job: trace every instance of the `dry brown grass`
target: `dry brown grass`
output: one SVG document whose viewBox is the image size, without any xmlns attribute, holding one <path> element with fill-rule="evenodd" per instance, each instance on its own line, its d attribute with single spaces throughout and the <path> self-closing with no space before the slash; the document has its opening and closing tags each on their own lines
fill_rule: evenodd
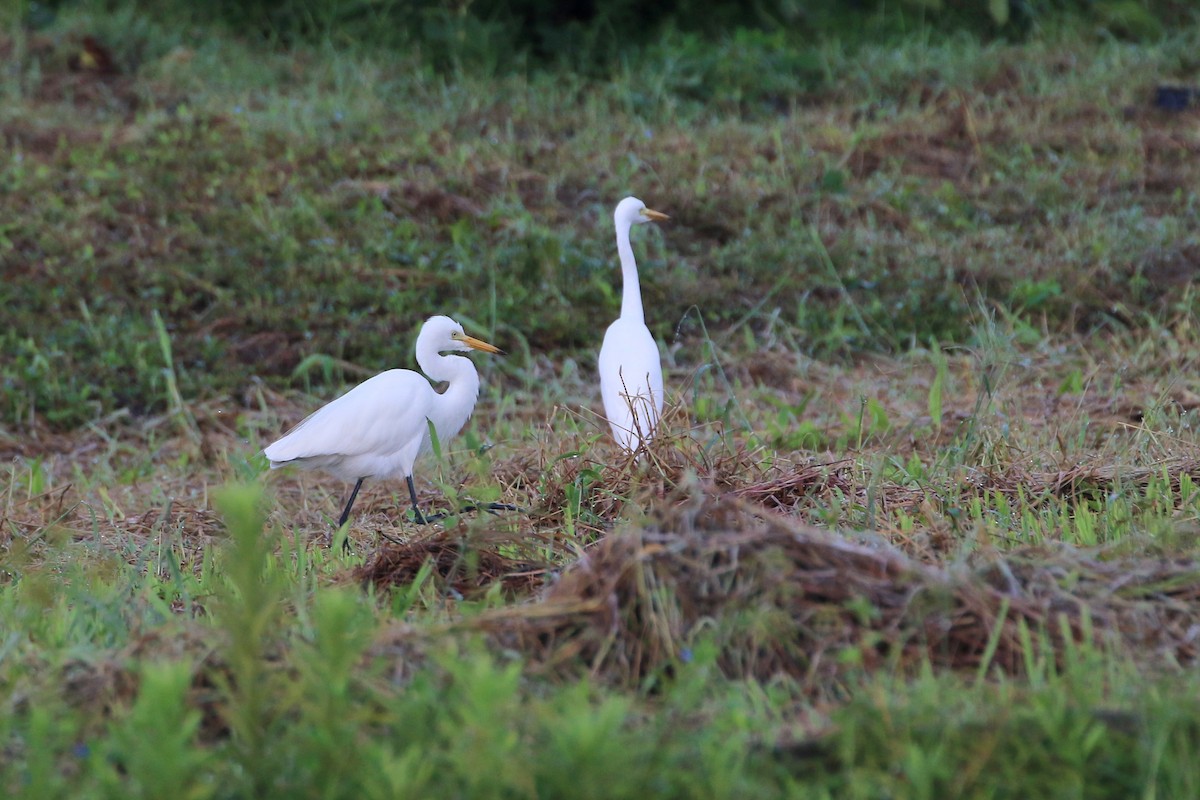
<svg viewBox="0 0 1200 800">
<path fill-rule="evenodd" d="M 386 589 L 412 584 L 426 564 L 430 564 L 435 585 L 443 591 L 450 591 L 461 597 L 475 597 L 499 584 L 509 596 L 527 595 L 539 585 L 550 570 L 550 566 L 529 556 L 525 558 L 510 555 L 518 550 L 528 553 L 531 543 L 528 537 L 514 538 L 511 532 L 484 532 L 483 537 L 469 534 L 463 524 L 451 529 L 435 529 L 403 541 L 384 541 L 364 563 L 352 572 L 356 580 Z"/>
<path fill-rule="evenodd" d="M 606 680 L 637 685 L 681 659 L 701 636 L 718 640 L 721 667 L 731 677 L 771 678 L 786 674 L 814 693 L 831 698 L 853 674 L 884 668 L 907 671 L 929 662 L 939 669 L 978 671 L 987 656 L 987 667 L 1018 675 L 1044 651 L 1060 659 L 1069 641 L 1116 647 L 1155 669 L 1192 665 L 1197 657 L 1194 621 L 1200 617 L 1200 564 L 1191 560 L 1106 559 L 1065 548 L 1025 548 L 1005 554 L 988 553 L 956 566 L 934 566 L 915 561 L 874 536 L 855 539 L 803 526 L 732 497 L 710 499 L 700 493 L 656 516 L 653 525 L 612 532 L 531 602 L 489 613 L 469 624 L 488 631 L 500 645 L 523 652 L 539 670 L 552 673 L 587 671 Z"/>
<path fill-rule="evenodd" d="M 684 400 L 672 406 L 662 434 L 639 460 L 619 455 L 582 401 L 553 407 L 526 392 L 501 415 L 501 394 L 484 396 L 473 425 L 498 441 L 485 474 L 469 452 L 455 451 L 440 476 L 465 498 L 484 483 L 521 512 L 466 515 L 446 527 L 418 528 L 407 523 L 402 487 L 368 483 L 360 497 L 351 536 L 362 563 L 330 557 L 322 581 L 405 588 L 428 566 L 429 592 L 449 609 L 435 628 L 404 619 L 375 650 L 417 659 L 430 637 L 483 632 L 545 674 L 593 673 L 607 682 L 642 685 L 678 661 L 704 636 L 718 641 L 721 667 L 731 677 L 788 675 L 816 696 L 833 697 L 862 670 L 907 669 L 928 661 L 943 669 L 975 671 L 994 641 L 989 665 L 1012 675 L 1024 669 L 1031 645 L 1061 656 L 1068 642 L 1086 638 L 1131 654 L 1154 670 L 1193 664 L 1199 573 L 1191 556 L 1171 557 L 1171 543 L 1139 539 L 1135 529 L 1122 547 L 1084 551 L 1054 544 L 1051 530 L 1022 540 L 1001 527 L 962 521 L 961 510 L 974 500 L 990 509 L 1000 497 L 1029 511 L 1093 508 L 1111 493 L 1137 495 L 1153 484 L 1179 495 L 1187 479 L 1200 480 L 1193 432 L 1181 426 L 1200 407 L 1194 378 L 1195 330 L 1182 318 L 1148 342 L 1133 336 L 1024 345 L 999 325 L 1000 344 L 977 343 L 946 353 L 947 374 L 940 419 L 930 418 L 927 399 L 937 371 L 928 353 L 862 357 L 844 364 L 808 361 L 785 338 L 766 340 L 752 353 L 721 339 L 723 382 L 707 384 L 681 367 L 669 376 L 673 385 L 735 402 L 750 431 L 694 420 Z M 35 426 L 0 441 L 9 484 L 0 496 L 0 545 L 35 561 L 52 544 L 96 542 L 132 563 L 156 546 L 169 546 L 185 567 L 198 569 L 207 550 L 225 543 L 224 527 L 209 504 L 208 491 L 234 478 L 254 451 L 246 431 L 265 441 L 310 410 L 314 401 L 254 382 L 235 400 L 189 403 L 194 427 L 169 414 L 135 420 L 123 413 L 71 434 Z M 265 482 L 269 525 L 315 550 L 327 547 L 330 525 L 349 487 L 316 476 L 274 472 Z M 418 467 L 421 504 L 443 511 L 447 505 L 428 459 Z M 805 450 L 775 446 L 770 438 L 811 422 L 822 444 Z M 508 604 L 467 620 L 458 620 L 454 603 L 487 597 L 491 591 Z M 879 403 L 889 421 L 881 430 L 854 431 L 866 398 Z M 536 353 L 528 364 L 537 381 L 556 380 L 554 362 Z M 565 396 L 591 398 L 585 375 L 559 387 Z M 1174 507 L 1184 533 L 1195 524 L 1195 508 Z M 897 469 L 914 458 L 929 471 L 918 480 Z M 1064 387 L 1063 375 L 1077 372 L 1079 388 Z M 794 420 L 781 415 L 780 408 L 804 408 Z"/>
</svg>

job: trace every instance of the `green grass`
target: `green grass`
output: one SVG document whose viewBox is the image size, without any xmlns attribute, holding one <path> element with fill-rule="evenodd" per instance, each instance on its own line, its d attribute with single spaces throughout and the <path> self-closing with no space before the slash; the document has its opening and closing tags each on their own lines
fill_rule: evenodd
<svg viewBox="0 0 1200 800">
<path fill-rule="evenodd" d="M 1171 132 L 1177 123 L 1144 110 L 1127 116 L 1165 75 L 1187 73 L 1187 35 L 1152 48 L 1110 44 L 1078 51 L 1074 44 L 984 45 L 967 42 L 849 53 L 825 46 L 819 89 L 797 80 L 765 116 L 722 79 L 701 81 L 720 97 L 699 103 L 672 76 L 687 48 L 648 55 L 608 84 L 545 72 L 519 78 L 439 78 L 404 56 L 261 52 L 228 39 L 184 35 L 142 16 L 63 19 L 61 35 L 16 34 L 26 58 L 6 79 L 7 118 L 16 148 L 3 170 L 5 231 L 0 249 L 14 266 L 0 299 L 15 312 L 2 341 L 13 356 L 2 419 L 70 428 L 121 407 L 141 414 L 168 406 L 151 319 L 156 310 L 172 331 L 180 385 L 188 396 L 237 394 L 252 376 L 287 376 L 312 353 L 369 365 L 399 360 L 428 309 L 446 310 L 541 353 L 584 348 L 617 306 L 606 221 L 611 199 L 635 190 L 675 213 L 672 226 L 642 239 L 643 287 L 658 335 L 669 337 L 693 307 L 720 327 L 775 313 L 803 350 L 821 358 L 966 338 L 979 304 L 997 304 L 1058 331 L 1132 325 L 1145 313 L 1191 312 L 1185 265 L 1194 247 L 1191 158 Z M 96 31 L 118 52 L 138 53 L 138 74 L 106 81 L 64 70 L 77 31 Z M 732 63 L 730 75 L 778 74 L 770 64 Z M 706 58 L 740 58 L 763 50 L 734 43 Z M 1079 198 L 1077 185 L 1103 187 L 1104 196 Z M 50 104 L 50 94 L 78 97 L 76 103 Z"/>
<path fill-rule="evenodd" d="M 13 56 L 0 81 L 0 264 L 0 705 L 0 794 L 30 797 L 1187 797 L 1197 794 L 1195 614 L 1200 337 L 1190 273 L 1198 243 L 1194 112 L 1170 116 L 1149 107 L 1156 83 L 1189 80 L 1197 65 L 1194 28 L 1140 44 L 1046 29 L 1017 44 L 918 31 L 893 44 L 855 47 L 828 38 L 800 51 L 786 36 L 744 32 L 716 42 L 672 31 L 601 78 L 548 69 L 502 75 L 495 60 L 436 69 L 422 55 L 328 42 L 266 48 L 191 22 L 78 4 L 38 31 L 6 26 L 0 50 Z M 468 430 L 417 465 L 421 503 L 437 509 L 496 499 L 522 506 L 514 515 L 456 515 L 432 530 L 409 525 L 403 484 L 366 484 L 343 553 L 328 540 L 347 488 L 327 478 L 265 472 L 258 450 L 320 403 L 366 375 L 411 362 L 419 321 L 446 312 L 509 353 L 479 362 L 484 389 Z M 620 301 L 609 213 L 630 192 L 673 217 L 635 235 L 648 319 L 663 348 L 672 415 L 650 458 L 633 464 L 616 454 L 597 415 L 595 350 Z M 107 78 L 67 68 L 85 34 L 110 47 L 123 72 Z"/>
<path fill-rule="evenodd" d="M 238 487 L 221 494 L 232 541 L 214 549 L 197 575 L 162 575 L 144 564 L 98 563 L 95 548 L 76 553 L 72 562 L 27 569 L 0 592 L 6 630 L 24 632 L 6 645 L 5 792 L 32 796 L 309 796 L 393 796 L 407 793 L 474 796 L 772 796 L 799 789 L 812 796 L 1127 796 L 1155 789 L 1167 796 L 1188 796 L 1196 787 L 1189 759 L 1196 737 L 1195 675 L 1145 681 L 1131 664 L 1084 644 L 1069 646 L 1057 667 L 1050 642 L 1033 631 L 1022 681 L 979 682 L 925 672 L 903 682 L 885 674 L 862 681 L 843 708 L 792 715 L 805 698 L 785 682 L 721 681 L 714 646 L 701 639 L 653 695 L 609 690 L 586 679 L 555 686 L 523 678 L 520 656 L 490 654 L 470 632 L 416 619 L 414 631 L 390 632 L 390 605 L 352 588 L 313 587 L 323 568 L 290 549 L 258 526 L 257 492 Z M 468 621 L 478 611 L 466 604 L 455 613 Z M 186 613 L 197 602 L 212 614 Z"/>
<path fill-rule="evenodd" d="M 351 587 L 315 586 L 325 555 L 296 552 L 260 525 L 257 491 L 239 487 L 220 496 L 231 540 L 209 551 L 199 572 L 179 567 L 179 540 L 154 565 L 121 563 L 80 543 L 59 552 L 68 561 L 29 567 L 0 590 L 0 614 L 10 632 L 2 665 L 6 694 L 4 778 L 7 793 L 25 796 L 174 796 L 197 797 L 391 796 L 410 793 L 446 796 L 774 796 L 798 791 L 817 797 L 1072 796 L 1123 797 L 1149 790 L 1186 797 L 1197 788 L 1189 760 L 1197 735 L 1194 675 L 1146 681 L 1132 665 L 1083 643 L 1066 649 L 1056 667 L 1052 648 L 1031 631 L 1025 679 L 982 683 L 927 671 L 906 682 L 885 675 L 860 679 L 849 702 L 832 710 L 807 709 L 804 696 L 786 682 L 722 681 L 713 643 L 701 638 L 652 695 L 608 689 L 587 679 L 559 685 L 524 678 L 518 654 L 491 654 L 469 630 L 410 615 L 415 627 L 395 630 L 389 604 Z M 480 611 L 466 604 L 454 614 L 468 621 Z"/>
</svg>

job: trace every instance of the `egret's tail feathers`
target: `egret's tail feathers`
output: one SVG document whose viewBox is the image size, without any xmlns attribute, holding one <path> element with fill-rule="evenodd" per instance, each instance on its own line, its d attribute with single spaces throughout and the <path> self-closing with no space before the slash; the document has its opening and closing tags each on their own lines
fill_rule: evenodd
<svg viewBox="0 0 1200 800">
<path fill-rule="evenodd" d="M 282 452 L 279 446 L 283 441 L 273 443 L 262 451 L 263 456 L 269 461 L 271 469 L 277 469 L 291 462 L 295 457 Z"/>
</svg>

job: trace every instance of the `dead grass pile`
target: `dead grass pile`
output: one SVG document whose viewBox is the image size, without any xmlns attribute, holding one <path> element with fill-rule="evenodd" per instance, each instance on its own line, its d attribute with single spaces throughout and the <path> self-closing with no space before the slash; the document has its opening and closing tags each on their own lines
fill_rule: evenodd
<svg viewBox="0 0 1200 800">
<path fill-rule="evenodd" d="M 491 531 L 468 533 L 460 526 L 452 529 L 438 529 L 429 534 L 403 542 L 385 542 L 370 559 L 352 573 L 355 580 L 382 588 L 409 585 L 416 581 L 423 567 L 428 563 L 436 586 L 442 591 L 451 590 L 464 597 L 472 597 L 484 594 L 498 582 L 507 594 L 525 596 L 540 588 L 547 573 L 547 566 L 534 558 L 523 555 L 529 551 L 529 541 L 517 541 L 517 534 Z"/>
<path fill-rule="evenodd" d="M 839 697 L 841 684 L 855 673 L 886 668 L 903 671 L 929 661 L 935 669 L 978 670 L 983 666 L 1016 675 L 1026 668 L 1029 647 L 1061 659 L 1069 642 L 1119 648 L 1156 667 L 1194 663 L 1200 616 L 1200 565 L 1190 562 L 1100 561 L 1072 551 L 1021 551 L 972 566 L 941 568 L 914 561 L 881 541 L 853 541 L 834 533 L 798 526 L 737 499 L 709 501 L 700 496 L 677 504 L 653 526 L 609 535 L 561 577 L 538 601 L 493 612 L 475 620 L 504 646 L 524 652 L 536 668 L 553 673 L 586 669 L 610 682 L 639 684 L 689 656 L 689 649 L 705 638 L 718 646 L 720 667 L 731 677 L 792 677 L 816 696 Z"/>
<path fill-rule="evenodd" d="M 1181 479 L 1186 475 L 1195 483 L 1200 483 L 1200 459 L 1188 454 L 1164 458 L 1150 465 L 1133 465 L 1107 460 L 1098 460 L 1073 464 L 1054 471 L 1030 471 L 1014 460 L 1002 470 L 978 471 L 970 484 L 969 489 L 976 492 L 994 491 L 1015 499 L 1022 495 L 1026 502 L 1036 504 L 1039 498 L 1058 498 L 1075 501 L 1094 496 L 1102 497 L 1118 489 L 1146 489 L 1153 481 L 1168 480 L 1172 491 L 1178 496 L 1181 491 Z"/>
<path fill-rule="evenodd" d="M 856 483 L 850 473 L 854 463 L 851 459 L 825 463 L 817 462 L 798 463 L 790 460 L 778 459 L 771 464 L 758 481 L 740 486 L 733 491 L 737 496 L 777 510 L 792 510 L 802 501 L 815 495 L 836 491 L 851 497 L 857 492 Z"/>
<path fill-rule="evenodd" d="M 708 452 L 689 429 L 685 410 L 679 405 L 669 405 L 664 412 L 664 422 L 659 434 L 636 457 L 619 451 L 602 435 L 600 445 L 579 444 L 565 456 L 560 449 L 543 448 L 537 459 L 510 460 L 496 466 L 495 477 L 508 487 L 536 488 L 529 513 L 538 525 L 562 527 L 569 514 L 573 527 L 600 534 L 620 516 L 629 503 L 637 507 L 650 507 L 663 500 L 687 475 L 698 475 L 721 490 L 733 489 L 748 474 L 757 474 L 757 463 L 743 448 L 733 450 L 723 447 L 717 452 Z"/>
<path fill-rule="evenodd" d="M 594 456 L 585 449 L 570 457 L 544 455 L 540 462 L 524 461 L 525 476 L 496 472 L 505 485 L 537 487 L 531 514 L 541 525 L 562 525 L 565 513 L 573 513 L 573 526 L 592 529 L 597 535 L 605 531 L 629 508 L 652 508 L 669 500 L 679 487 L 698 481 L 715 493 L 731 493 L 773 508 L 795 507 L 802 499 L 837 492 L 852 494 L 858 492 L 851 474 L 853 461 L 824 462 L 813 458 L 781 458 L 748 449 L 744 441 L 735 443 L 702 426 L 692 426 L 682 405 L 667 406 L 661 431 L 637 457 L 618 452 L 604 438 L 603 450 Z"/>
</svg>

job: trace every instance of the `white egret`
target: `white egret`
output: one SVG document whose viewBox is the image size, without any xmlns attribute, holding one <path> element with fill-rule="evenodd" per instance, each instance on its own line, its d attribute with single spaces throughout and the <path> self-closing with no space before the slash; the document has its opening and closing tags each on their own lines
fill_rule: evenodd
<svg viewBox="0 0 1200 800">
<path fill-rule="evenodd" d="M 446 316 L 433 316 L 423 324 L 415 346 L 416 362 L 430 379 L 448 384 L 440 395 L 423 375 L 408 369 L 391 369 L 371 378 L 316 411 L 263 451 L 273 469 L 294 464 L 301 469 L 322 470 L 355 485 L 338 522 L 338 529 L 345 524 L 364 480 L 405 477 L 417 522 L 424 524 L 428 520 L 420 512 L 412 477 L 414 464 L 419 455 L 432 447 L 428 426 L 431 421 L 440 443 L 445 443 L 458 433 L 469 418 L 477 401 L 480 382 L 474 363 L 464 357 L 443 355 L 443 351 L 465 352 L 472 349 L 499 354 L 503 352 L 492 344 L 466 335 L 461 325 Z"/>
<path fill-rule="evenodd" d="M 616 206 L 614 218 L 618 252 L 622 269 L 623 291 L 620 317 L 607 328 L 599 358 L 601 390 L 606 415 L 617 444 L 633 453 L 651 439 L 661 417 L 663 404 L 663 384 L 659 350 L 645 322 L 636 264 L 630 241 L 630 229 L 635 224 L 668 219 L 667 215 L 648 208 L 637 198 L 627 197 Z"/>
</svg>

